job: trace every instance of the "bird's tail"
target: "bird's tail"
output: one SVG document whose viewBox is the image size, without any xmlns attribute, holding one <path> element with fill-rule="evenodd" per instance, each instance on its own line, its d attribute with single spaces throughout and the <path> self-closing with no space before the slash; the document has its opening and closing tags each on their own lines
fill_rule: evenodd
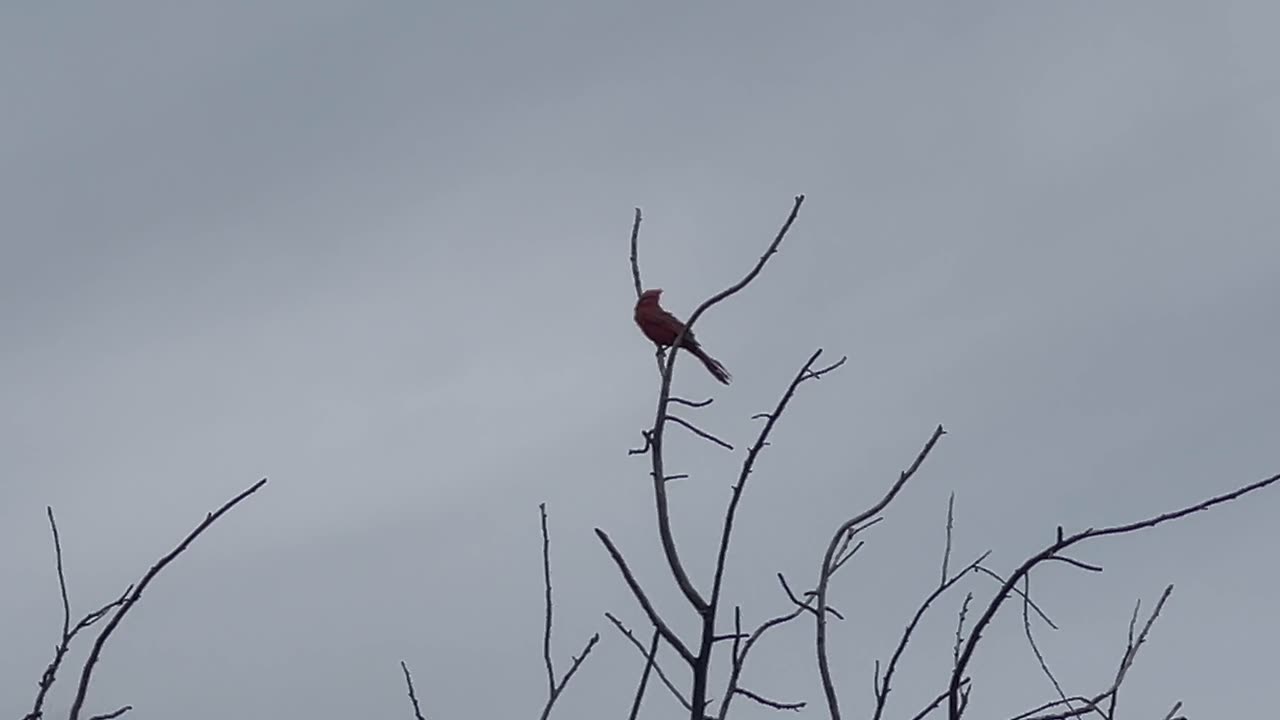
<svg viewBox="0 0 1280 720">
<path fill-rule="evenodd" d="M 699 347 L 690 348 L 690 352 L 700 359 L 706 368 L 714 378 L 723 384 L 728 385 L 730 382 L 731 376 L 721 363 L 713 358 Z"/>
</svg>

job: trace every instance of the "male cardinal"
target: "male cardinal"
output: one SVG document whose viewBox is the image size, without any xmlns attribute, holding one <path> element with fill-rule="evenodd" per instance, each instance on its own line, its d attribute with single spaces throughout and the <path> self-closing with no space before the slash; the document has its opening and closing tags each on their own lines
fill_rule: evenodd
<svg viewBox="0 0 1280 720">
<path fill-rule="evenodd" d="M 660 307 L 659 300 L 662 289 L 651 289 L 643 292 L 636 303 L 634 314 L 634 320 L 645 336 L 659 346 L 669 346 L 674 343 L 678 335 L 685 326 L 679 319 Z M 731 375 L 720 363 L 705 352 L 695 338 L 693 332 L 685 332 L 680 347 L 698 358 L 715 379 L 724 384 L 729 385 Z"/>
</svg>

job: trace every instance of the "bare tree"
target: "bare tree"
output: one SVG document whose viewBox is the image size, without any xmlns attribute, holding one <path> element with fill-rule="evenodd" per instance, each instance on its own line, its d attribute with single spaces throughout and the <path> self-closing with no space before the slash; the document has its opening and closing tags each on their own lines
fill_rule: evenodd
<svg viewBox="0 0 1280 720">
<path fill-rule="evenodd" d="M 55 563 L 62 609 L 61 635 L 52 660 L 43 673 L 38 684 L 38 691 L 31 711 L 24 716 L 24 720 L 39 720 L 44 717 L 44 704 L 73 641 L 78 635 L 106 619 L 106 623 L 93 641 L 89 654 L 81 669 L 78 683 L 67 720 L 78 720 L 82 716 L 93 674 L 108 640 L 129 611 L 137 604 L 146 588 L 163 569 L 177 558 L 206 530 L 223 515 L 265 485 L 267 480 L 263 478 L 209 514 L 172 550 L 157 561 L 136 583 L 131 585 L 117 598 L 82 617 L 73 626 L 71 609 L 63 563 L 63 548 L 52 508 L 46 508 L 55 551 Z M 107 720 L 121 716 L 133 709 L 131 705 L 125 705 L 110 712 L 89 716 L 89 720 Z"/>
<path fill-rule="evenodd" d="M 946 432 L 940 424 L 935 428 L 912 463 L 891 483 L 880 500 L 836 527 L 822 555 L 813 590 L 797 595 L 780 573 L 777 579 L 792 608 L 747 632 L 742 629 L 740 607 L 733 605 L 733 628 L 720 627 L 728 604 L 721 593 L 737 512 L 759 453 L 769 444 L 769 436 L 803 383 L 821 378 L 843 365 L 845 358 L 824 366 L 818 364 L 823 350 L 813 351 L 793 378 L 772 410 L 753 417 L 764 422 L 742 463 L 727 503 L 708 592 L 703 592 L 687 572 L 672 531 L 667 484 L 686 475 L 667 475 L 666 430 L 676 425 L 721 448 L 732 449 L 732 444 L 672 411 L 674 406 L 695 409 L 709 405 L 713 399 L 694 401 L 673 394 L 673 371 L 681 340 L 678 336 L 669 349 L 657 347 L 659 382 L 657 406 L 652 426 L 642 431 L 643 445 L 628 452 L 649 455 L 657 530 L 667 568 L 700 629 L 694 637 L 682 637 L 658 611 L 621 552 L 604 530 L 595 531 L 654 631 L 654 640 L 647 649 L 613 614 L 607 616 L 647 660 L 632 706 L 633 717 L 648 686 L 647 680 L 653 669 L 693 720 L 725 719 L 736 696 L 779 710 L 800 710 L 805 702 L 775 700 L 739 684 L 748 654 L 765 633 L 806 615 L 813 620 L 816 662 L 828 717 L 837 720 L 842 717 L 837 688 L 828 660 L 829 622 L 845 618 L 830 602 L 832 577 L 865 545 L 856 537 L 885 518 L 884 513 L 917 474 Z M 1172 590 L 1170 585 L 1136 633 L 1139 608 L 1135 608 L 1125 651 L 1111 685 L 1090 695 L 1068 695 L 1051 671 L 1033 636 L 1032 613 L 1052 627 L 1052 621 L 1030 596 L 1030 571 L 1047 562 L 1060 562 L 1089 572 L 1102 570 L 1063 553 L 1086 540 L 1143 531 L 1268 487 L 1280 480 L 1279 474 L 1184 508 L 1128 524 L 1099 529 L 1090 528 L 1067 536 L 1060 527 L 1053 542 L 1034 554 L 1005 577 L 985 565 L 990 550 L 952 574 L 950 570 L 955 496 L 949 501 L 941 577 L 936 588 L 917 606 L 887 662 L 876 662 L 872 695 L 872 720 L 880 720 L 886 713 L 895 672 L 924 615 L 946 594 L 970 576 L 994 578 L 1000 585 L 969 629 L 965 625 L 975 593 L 967 592 L 957 620 L 952 668 L 934 696 L 910 717 L 921 720 L 945 707 L 948 720 L 961 720 L 975 684 L 967 671 L 982 636 L 999 609 L 1015 597 L 1021 601 L 1025 636 L 1043 671 L 1055 689 L 1056 697 L 1036 708 L 1011 717 L 1015 720 L 1056 720 L 1094 715 L 1107 720 L 1115 720 L 1116 699 L 1127 673 Z M 744 290 L 759 275 L 784 241 L 805 199 L 798 195 L 783 225 L 757 262 L 739 281 L 700 304 L 688 319 L 682 337 L 705 312 Z M 729 643 L 727 684 L 715 714 L 709 713 L 713 652 L 718 643 Z M 688 696 L 657 663 L 658 639 L 672 649 L 688 671 Z M 630 236 L 630 262 L 636 296 L 643 292 L 638 249 L 641 212 L 636 208 Z M 1180 703 L 1168 715 L 1170 720 L 1178 713 Z"/>
</svg>

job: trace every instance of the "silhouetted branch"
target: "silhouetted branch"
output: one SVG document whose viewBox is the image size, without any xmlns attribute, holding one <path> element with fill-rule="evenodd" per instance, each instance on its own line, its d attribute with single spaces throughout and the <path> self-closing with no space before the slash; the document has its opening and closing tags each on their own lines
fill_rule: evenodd
<svg viewBox="0 0 1280 720">
<path fill-rule="evenodd" d="M 1091 697 L 1077 696 L 1068 697 L 1059 689 L 1060 697 L 1016 716 L 1011 720 L 1068 720 L 1094 713 L 1106 720 L 1114 720 L 1116 699 L 1130 667 L 1172 591 L 1174 586 L 1169 585 L 1165 589 L 1155 608 L 1144 624 L 1140 633 L 1135 638 L 1134 629 L 1141 603 L 1140 599 L 1135 607 L 1130 623 L 1126 649 L 1112 683 L 1107 689 Z M 1178 703 L 1170 713 L 1175 714 L 1182 703 Z M 1107 711 L 1101 710 L 1104 702 L 1109 704 Z M 1059 706 L 1065 706 L 1066 710 L 1056 711 Z"/>
<path fill-rule="evenodd" d="M 409 669 L 404 661 L 400 662 L 407 687 L 409 698 L 411 702 L 414 714 L 416 720 L 425 720 L 424 714 L 422 714 Z"/>
<path fill-rule="evenodd" d="M 48 693 L 55 681 L 58 672 L 72 641 L 80 631 L 92 626 L 113 609 L 124 603 L 134 586 L 131 586 L 119 597 L 98 609 L 84 616 L 72 627 L 70 623 L 71 613 L 63 562 L 63 557 L 59 534 L 52 508 L 47 506 L 46 511 L 54 544 L 56 569 L 63 612 L 61 634 L 53 659 L 44 671 L 38 684 L 38 691 L 31 711 L 24 716 L 24 720 L 37 720 L 43 716 L 43 705 Z M 132 708 L 127 706 L 120 713 Z"/>
<path fill-rule="evenodd" d="M 655 669 L 657 648 L 661 638 L 659 631 L 655 629 L 652 636 L 648 650 L 641 649 L 647 658 L 628 718 L 628 720 L 636 720 L 646 689 L 651 672 Z"/>
<path fill-rule="evenodd" d="M 1050 627 L 1055 630 L 1060 629 L 1052 619 L 1033 601 L 1021 590 L 1016 587 L 1012 588 L 1011 592 L 1025 600 L 1041 619 Z M 991 577 L 1003 585 L 1007 581 L 1001 575 L 991 570 L 985 566 L 979 566 L 976 570 L 981 574 Z"/>
<path fill-rule="evenodd" d="M 687 662 L 692 666 L 697 659 L 688 648 L 660 617 L 618 550 L 609 537 L 603 530 L 596 528 L 595 533 L 604 545 L 622 574 L 624 579 L 654 627 L 659 630 L 662 636 L 680 655 Z"/>
<path fill-rule="evenodd" d="M 1154 527 L 1225 503 L 1280 481 L 1280 473 L 1229 492 L 1181 509 L 1136 522 L 1099 529 L 1090 528 L 1065 538 L 1058 532 L 1055 541 L 1038 553 L 1027 559 L 1004 583 L 974 626 L 951 676 L 948 693 L 948 720 L 960 720 L 962 712 L 959 683 L 975 651 L 982 634 L 998 610 L 1015 588 L 1017 583 L 1037 565 L 1082 541 L 1100 537 L 1126 534 Z"/>
<path fill-rule="evenodd" d="M 599 640 L 599 633 L 595 633 L 588 641 L 580 655 L 572 658 L 572 663 L 570 668 L 558 683 L 555 677 L 551 653 L 552 620 L 553 610 L 550 564 L 550 547 L 547 521 L 546 502 L 539 504 L 542 542 L 542 550 L 545 606 L 543 644 L 544 665 L 547 673 L 548 689 L 548 696 L 540 717 L 544 720 L 548 718 L 555 703 L 567 685 Z"/>
<path fill-rule="evenodd" d="M 677 416 L 668 414 L 667 418 L 668 420 L 684 427 L 692 432 L 696 435 L 730 451 L 734 449 L 732 445 L 712 434 L 697 427 L 691 423 Z"/>
<path fill-rule="evenodd" d="M 663 671 L 656 659 L 656 646 L 651 646 L 648 651 L 633 634 L 620 620 L 610 613 L 606 612 L 605 615 L 628 641 L 639 650 L 646 659 L 646 674 L 649 666 L 657 673 L 660 679 L 672 694 L 686 710 L 692 709 L 689 702 Z M 655 627 L 655 634 L 661 635 L 660 630 Z"/>
<path fill-rule="evenodd" d="M 695 408 L 700 408 L 708 406 L 713 403 L 713 398 L 708 398 L 701 401 L 693 401 L 683 398 L 672 396 L 668 400 L 673 403 Z"/>
<path fill-rule="evenodd" d="M 1031 626 L 1030 613 L 1031 602 L 1030 598 L 1029 575 L 1023 575 L 1022 606 L 1022 613 L 1024 633 L 1043 673 L 1049 680 L 1058 694 L 1061 701 L 1069 710 L 1073 709 L 1071 701 L 1065 693 L 1060 683 L 1049 667 L 1045 658 L 1034 638 L 1034 634 Z"/>
<path fill-rule="evenodd" d="M 96 715 L 89 718 L 89 720 L 111 720 L 119 717 L 132 710 L 132 706 L 128 705 L 125 705 L 112 712 Z"/>
<path fill-rule="evenodd" d="M 859 525 L 878 514 L 894 499 L 905 484 L 917 471 L 938 441 L 946 432 L 939 424 L 911 466 L 900 473 L 899 477 L 880 501 L 862 513 L 843 523 L 833 535 L 823 559 L 817 584 L 816 645 L 820 675 L 831 720 L 840 720 L 840 712 L 833 679 L 831 674 L 826 647 L 826 622 L 827 592 L 836 554 L 844 536 Z"/>
<path fill-rule="evenodd" d="M 642 218 L 641 208 L 637 207 L 634 210 L 634 217 L 633 224 L 630 236 L 630 262 L 636 295 L 638 299 L 643 291 L 643 287 L 640 275 L 638 256 L 638 235 Z"/>
<path fill-rule="evenodd" d="M 760 704 L 774 709 L 783 710 L 799 711 L 805 707 L 806 703 L 802 701 L 790 703 L 782 702 L 771 700 L 751 691 L 739 687 L 734 689 L 734 693 L 742 695 Z"/>
<path fill-rule="evenodd" d="M 265 485 L 267 479 L 263 478 L 210 514 L 169 553 L 163 557 L 147 571 L 132 590 L 119 605 L 97 637 L 83 666 L 78 686 L 68 716 L 68 720 L 79 720 L 87 694 L 92 675 L 106 642 L 125 616 L 137 603 L 146 587 L 163 569 L 183 552 L 209 527 L 224 514 Z"/>
</svg>

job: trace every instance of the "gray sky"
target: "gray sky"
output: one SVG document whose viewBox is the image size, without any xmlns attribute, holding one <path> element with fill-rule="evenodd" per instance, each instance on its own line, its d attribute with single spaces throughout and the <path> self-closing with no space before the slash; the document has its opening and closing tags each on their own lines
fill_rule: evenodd
<svg viewBox="0 0 1280 720">
<path fill-rule="evenodd" d="M 706 584 L 720 509 L 754 423 L 814 347 L 851 358 L 845 370 L 801 391 L 747 489 L 729 581 L 750 625 L 788 608 L 773 573 L 808 587 L 833 528 L 877 498 L 940 421 L 951 433 L 832 590 L 850 620 L 833 628 L 833 662 L 849 714 L 867 709 L 873 659 L 887 657 L 914 604 L 936 582 L 947 494 L 957 492 L 956 563 L 993 548 L 992 565 L 1007 571 L 1054 532 L 1139 519 L 1280 471 L 1275 410 L 1280 403 L 1279 291 L 1280 84 L 1274 34 L 1280 11 L 1273 2 L 837 3 L 444 3 L 229 0 L 219 3 L 16 4 L 0 7 L 0 332 L 0 578 L 0 716 L 21 716 L 55 642 L 59 616 L 44 505 L 59 514 L 74 609 L 83 613 L 121 591 L 215 506 L 264 475 L 272 480 L 158 579 L 108 647 L 90 698 L 94 713 L 133 703 L 135 718 L 409 717 L 397 661 L 410 662 L 429 718 L 533 716 L 543 701 L 538 501 L 550 503 L 560 665 L 597 629 L 604 639 L 563 698 L 558 717 L 623 717 L 641 662 L 601 616 L 608 609 L 643 631 L 642 617 L 590 530 L 607 528 L 674 623 L 693 628 L 660 561 L 644 459 L 625 455 L 654 411 L 652 351 L 634 327 L 626 244 L 633 206 L 642 206 L 644 278 L 680 316 L 745 272 L 773 236 L 797 192 L 809 197 L 788 241 L 756 285 L 700 320 L 698 336 L 736 377 L 723 391 L 696 366 L 681 363 L 678 390 L 718 400 L 697 419 L 740 447 L 732 455 L 675 434 L 668 463 L 694 477 L 672 490 L 679 538 L 700 584 Z M 1039 635 L 1061 680 L 1075 693 L 1101 689 L 1119 660 L 1132 602 L 1178 586 L 1121 699 L 1133 718 L 1160 717 L 1177 698 L 1195 719 L 1273 714 L 1278 490 L 1140 536 L 1095 543 L 1077 554 L 1108 569 L 1097 577 L 1058 564 L 1035 575 L 1032 589 L 1063 630 Z M 1023 641 L 1018 611 L 1000 615 L 975 664 L 974 717 L 1008 717 L 1053 696 Z M 745 677 L 755 691 L 821 708 L 809 625 L 795 624 L 762 643 Z M 960 593 L 934 615 L 902 668 L 890 715 L 909 718 L 943 682 Z M 646 717 L 669 717 L 675 703 L 655 690 Z M 67 671 L 49 710 L 65 709 L 74 677 Z M 995 586 L 976 579 L 967 586 L 983 600 Z M 739 718 L 773 716 L 744 702 Z"/>
</svg>

